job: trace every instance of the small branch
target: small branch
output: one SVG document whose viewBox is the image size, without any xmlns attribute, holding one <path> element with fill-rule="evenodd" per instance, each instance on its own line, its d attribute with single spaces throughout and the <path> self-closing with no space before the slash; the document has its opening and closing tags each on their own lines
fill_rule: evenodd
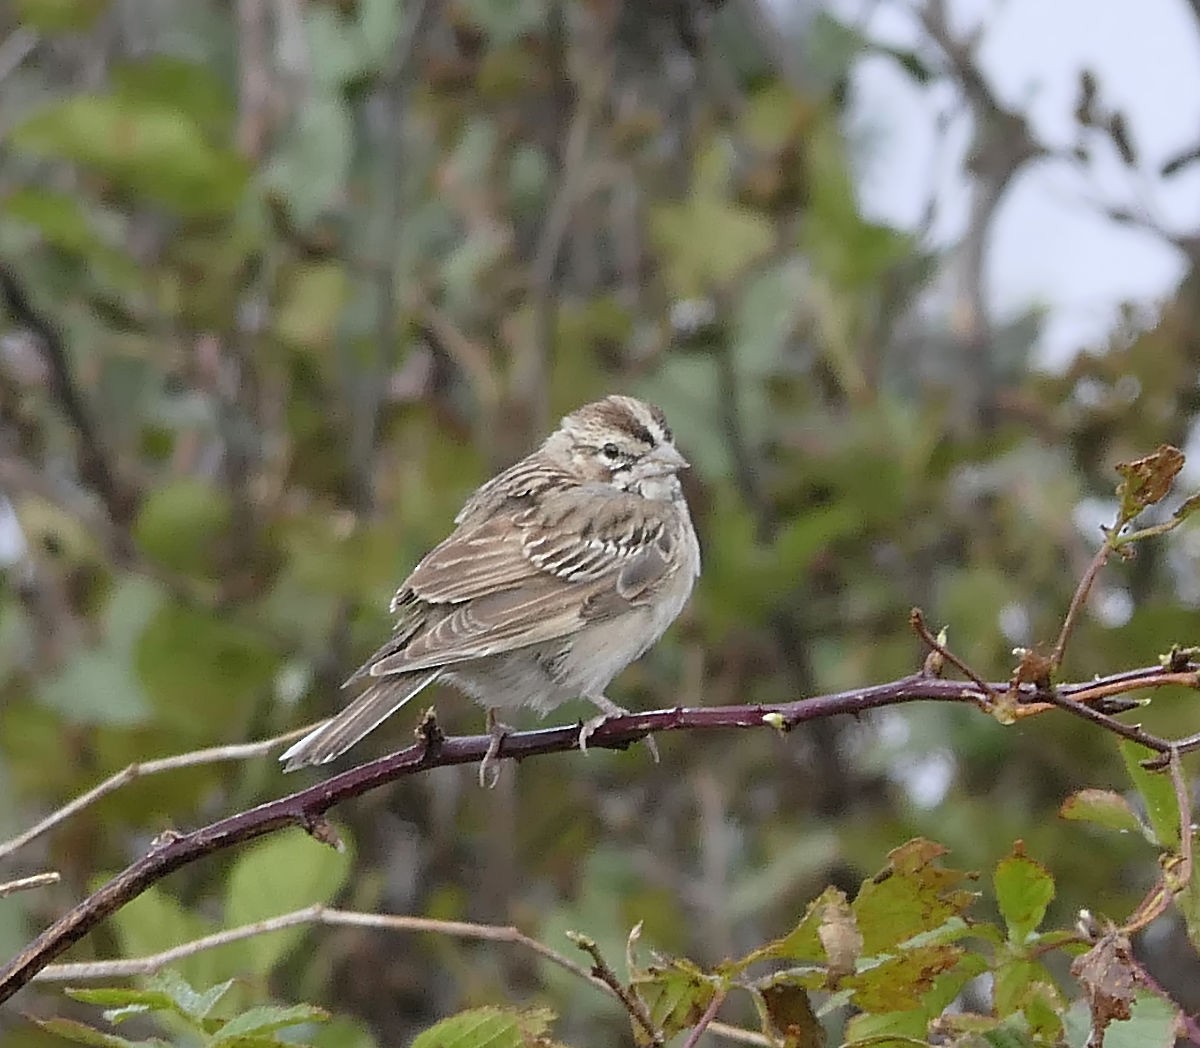
<svg viewBox="0 0 1200 1048">
<path fill-rule="evenodd" d="M 118 909 L 170 873 L 199 859 L 291 826 L 310 827 L 334 806 L 407 776 L 435 767 L 478 763 L 490 749 L 491 735 L 448 737 L 431 753 L 424 739 L 400 751 L 340 773 L 303 790 L 228 817 L 191 832 L 163 835 L 144 855 L 55 922 L 0 969 L 0 1003 L 12 996 L 44 967 Z M 933 678 L 918 673 L 893 682 L 786 703 L 648 711 L 610 719 L 589 738 L 590 749 L 623 749 L 654 732 L 764 727 L 786 732 L 802 723 L 840 714 L 860 714 L 876 708 L 919 701 L 984 703 L 988 696 L 975 684 Z M 510 734 L 505 741 L 504 758 L 519 760 L 536 755 L 567 752 L 578 747 L 578 724 Z M 1060 686 L 1053 697 L 1063 701 L 1117 682 L 1124 691 L 1197 680 L 1192 664 L 1188 673 L 1165 673 L 1160 665 L 1121 673 L 1111 678 Z M 1063 707 L 1119 734 L 1127 735 L 1161 754 L 1186 748 L 1130 728 L 1073 701 Z M 210 759 L 234 759 L 269 749 L 284 738 L 202 752 Z M 1033 704 L 1042 696 L 1032 684 L 1020 686 L 1016 698 Z M 985 684 L 990 694 L 1003 695 L 1010 691 L 1009 683 Z M 184 758 L 165 758 L 175 767 Z M 78 800 L 67 807 L 73 811 L 82 806 Z M 146 763 L 161 770 L 164 761 Z"/>
<path fill-rule="evenodd" d="M 585 968 L 513 926 L 488 925 L 410 916 L 356 912 L 313 905 L 296 911 L 211 934 L 154 954 L 117 960 L 50 965 L 37 974 L 38 982 L 60 982 L 120 978 L 149 974 L 201 952 L 279 930 L 306 925 L 347 926 L 406 932 L 427 932 L 460 939 L 511 943 L 532 951 L 550 962 L 606 991 L 610 988 L 601 980 L 591 976 Z"/>
<path fill-rule="evenodd" d="M 910 624 L 921 640 L 931 649 L 956 668 L 965 676 L 972 681 L 982 694 L 993 700 L 997 694 L 996 687 L 986 682 L 963 661 L 946 647 L 930 631 L 920 609 L 914 607 L 910 612 Z"/>
<path fill-rule="evenodd" d="M 102 798 L 138 778 L 184 768 L 227 761 L 244 760 L 264 755 L 277 746 L 301 737 L 310 729 L 312 725 L 270 738 L 250 743 L 220 746 L 132 764 L 123 769 L 55 811 L 26 831 L 0 844 L 0 862 L 24 846 Z"/>
<path fill-rule="evenodd" d="M 593 939 L 578 933 L 568 932 L 568 936 L 574 944 L 593 958 L 593 965 L 591 976 L 603 983 L 621 1002 L 631 1017 L 644 1031 L 654 1045 L 660 1046 L 664 1044 L 662 1033 L 655 1027 L 644 1002 L 630 991 L 619 979 L 604 959 Z"/>
<path fill-rule="evenodd" d="M 119 979 L 147 975 L 202 952 L 261 935 L 294 927 L 311 925 L 368 928 L 386 931 L 436 934 L 460 940 L 508 943 L 529 951 L 624 1003 L 612 985 L 553 948 L 510 925 L 492 925 L 401 915 L 369 913 L 332 908 L 317 904 L 294 911 L 208 935 L 153 954 L 116 960 L 48 965 L 33 980 L 40 983 L 59 983 Z M 708 1025 L 712 1032 L 741 1043 L 770 1046 L 771 1042 L 757 1032 L 730 1025 L 712 1022 Z"/>
<path fill-rule="evenodd" d="M 1068 643 L 1077 621 L 1088 598 L 1099 573 L 1105 566 L 1113 551 L 1110 533 L 1106 533 L 1104 541 L 1093 558 L 1075 590 L 1050 659 L 1052 674 L 1060 667 Z"/>
<path fill-rule="evenodd" d="M 34 889 L 58 883 L 62 876 L 56 871 L 48 871 L 5 882 L 0 883 L 0 898 L 22 891 Z"/>
<path fill-rule="evenodd" d="M 710 1026 L 726 996 L 726 991 L 719 989 L 714 995 L 708 1006 L 698 1022 L 690 1031 L 681 1048 L 695 1048 L 704 1032 Z"/>
<path fill-rule="evenodd" d="M 711 1021 L 708 1028 L 711 1032 L 730 1040 L 745 1044 L 760 1046 L 760 1048 L 776 1048 L 776 1042 L 764 1034 L 717 1021 Z"/>
<path fill-rule="evenodd" d="M 1180 863 L 1175 873 L 1182 887 L 1186 885 L 1192 880 L 1193 862 L 1193 843 L 1192 838 L 1194 830 L 1190 793 L 1184 776 L 1179 751 L 1176 747 L 1172 747 L 1169 756 L 1168 764 L 1176 796 L 1180 819 Z"/>
<path fill-rule="evenodd" d="M 1041 694 L 1046 703 L 1086 720 L 1102 728 L 1161 753 L 1170 751 L 1171 744 L 1160 738 L 1144 732 L 1139 726 L 1126 724 L 1072 698 L 1065 698 L 1056 691 L 1052 689 Z"/>
</svg>

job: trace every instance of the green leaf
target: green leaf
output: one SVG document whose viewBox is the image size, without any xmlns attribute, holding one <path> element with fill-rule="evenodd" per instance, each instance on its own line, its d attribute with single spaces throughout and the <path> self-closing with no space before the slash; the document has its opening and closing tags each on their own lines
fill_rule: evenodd
<svg viewBox="0 0 1200 1048">
<path fill-rule="evenodd" d="M 889 854 L 889 866 L 864 883 L 852 906 L 863 941 L 863 955 L 868 956 L 880 953 L 921 933 L 939 928 L 951 917 L 962 914 L 974 901 L 975 893 L 962 888 L 969 875 L 961 871 L 941 867 L 935 863 L 947 850 L 941 845 L 917 837 Z"/>
<path fill-rule="evenodd" d="M 335 262 L 302 264 L 289 271 L 287 279 L 281 282 L 280 300 L 274 313 L 276 333 L 281 340 L 295 347 L 322 352 L 334 340 L 340 315 L 349 297 L 350 285 L 343 267 Z"/>
<path fill-rule="evenodd" d="M 1130 1019 L 1111 1022 L 1104 1034 L 1103 1041 L 1104 1048 L 1170 1048 L 1178 1042 L 1178 1013 L 1170 1002 L 1154 994 L 1140 991 L 1132 1003 Z M 1074 1048 L 1083 1048 L 1088 1042 L 1091 1023 L 1085 1000 L 1079 1000 L 1074 1003 L 1064 1016 L 1067 1031 L 1066 1042 Z"/>
<path fill-rule="evenodd" d="M 113 95 L 77 95 L 50 106 L 12 130 L 8 140 L 16 149 L 39 156 L 55 156 L 87 166 L 132 192 L 189 216 L 225 214 L 234 211 L 247 183 L 247 164 L 233 150 L 218 147 L 207 142 L 201 128 L 183 111 L 159 104 Z"/>
<path fill-rule="evenodd" d="M 78 1001 L 99 1006 L 114 1011 L 130 1008 L 135 1008 L 142 1012 L 149 1010 L 174 1011 L 174 1000 L 164 991 L 133 988 L 75 988 L 69 987 L 64 989 L 65 994 Z M 106 1013 L 106 1019 L 111 1022 L 118 1022 Z"/>
<path fill-rule="evenodd" d="M 911 236 L 895 229 L 865 219 L 860 208 L 844 135 L 835 121 L 824 119 L 813 124 L 805 150 L 811 196 L 802 230 L 802 242 L 818 272 L 824 275 L 835 290 L 858 290 L 876 285 L 887 271 L 913 252 Z"/>
<path fill-rule="evenodd" d="M 308 227 L 325 214 L 335 210 L 349 176 L 349 163 L 354 151 L 354 138 L 351 114 L 343 99 L 337 93 L 321 91 L 300 108 L 293 124 L 284 139 L 274 162 L 266 173 L 267 186 L 285 200 L 293 223 L 300 228 Z M 321 18 L 338 19 L 338 15 L 329 10 Z M 321 52 L 320 62 L 329 54 L 328 50 Z"/>
<path fill-rule="evenodd" d="M 350 851 L 340 852 L 319 843 L 299 830 L 272 836 L 243 851 L 239 856 L 230 874 L 227 889 L 225 923 L 229 926 L 248 924 L 318 903 L 330 903 L 342 887 L 351 867 Z M 267 973 L 300 943 L 308 929 L 295 927 L 256 936 L 240 944 L 248 957 L 247 965 L 256 973 Z"/>
<path fill-rule="evenodd" d="M 802 918 L 790 933 L 755 950 L 729 966 L 729 971 L 733 974 L 740 973 L 752 964 L 767 960 L 826 961 L 827 957 L 820 932 L 829 912 L 838 913 L 847 907 L 847 897 L 838 889 L 830 886 L 808 905 Z"/>
<path fill-rule="evenodd" d="M 181 478 L 154 488 L 143 505 L 134 526 L 134 537 L 138 546 L 147 557 L 163 566 L 183 574 L 215 579 L 220 577 L 223 565 L 220 560 L 221 549 L 232 523 L 232 508 L 227 494 L 199 479 Z"/>
<path fill-rule="evenodd" d="M 998 863 L 994 875 L 994 886 L 999 907 L 1008 927 L 1010 939 L 1017 944 L 1023 944 L 1042 922 L 1048 905 L 1055 895 L 1055 884 L 1052 876 L 1043 866 L 1025 855 L 1022 843 L 1018 840 L 1011 855 Z"/>
<path fill-rule="evenodd" d="M 109 75 L 117 97 L 131 105 L 165 107 L 184 114 L 212 141 L 226 140 L 233 134 L 237 115 L 237 103 L 226 82 L 209 67 L 168 55 L 158 54 L 137 60 L 118 63 L 112 68 Z"/>
<path fill-rule="evenodd" d="M 932 988 L 924 994 L 919 1007 L 906 1011 L 887 1011 L 874 1014 L 862 1013 L 854 1016 L 847 1025 L 846 1037 L 854 1043 L 876 1037 L 918 1038 L 924 1043 L 924 1036 L 931 1021 L 939 1016 L 960 994 L 968 982 L 989 969 L 990 964 L 978 953 L 964 953 L 953 968 L 935 977 Z"/>
<path fill-rule="evenodd" d="M 211 1042 L 211 1048 L 233 1044 L 236 1039 L 251 1035 L 262 1034 L 302 1024 L 327 1022 L 330 1018 L 329 1013 L 320 1008 L 305 1004 L 289 1006 L 263 1006 L 252 1008 L 238 1015 L 222 1026 L 219 1032 Z"/>
<path fill-rule="evenodd" d="M 116 912 L 112 919 L 119 940 L 121 955 L 132 957 L 154 954 L 211 933 L 216 929 L 209 921 L 184 909 L 174 898 L 156 886 L 144 892 Z M 179 961 L 175 966 L 181 977 L 196 985 L 210 985 L 217 981 L 218 955 L 212 951 L 205 951 Z"/>
<path fill-rule="evenodd" d="M 635 993 L 645 1002 L 653 1024 L 668 1039 L 684 1029 L 693 1026 L 699 1021 L 717 990 L 717 981 L 688 959 L 676 958 L 661 966 L 653 966 L 645 973 L 634 978 L 631 985 Z M 649 1043 L 645 1030 L 635 1021 L 633 1028 L 635 1039 L 640 1046 Z"/>
<path fill-rule="evenodd" d="M 110 0 L 16 0 L 16 18 L 22 25 L 45 33 L 78 32 L 89 29 L 110 4 Z"/>
<path fill-rule="evenodd" d="M 1151 772 L 1142 767 L 1139 762 L 1159 756 L 1154 751 L 1130 741 L 1121 741 L 1120 748 L 1129 776 L 1142 798 L 1153 835 L 1153 842 L 1165 848 L 1176 850 L 1180 844 L 1180 816 L 1174 788 L 1169 774 L 1165 772 Z"/>
<path fill-rule="evenodd" d="M 548 1009 L 532 1009 L 521 1011 L 491 1007 L 483 1007 L 460 1013 L 444 1020 L 420 1034 L 412 1042 L 409 1048 L 532 1048 L 543 1043 L 543 1038 L 555 1016 Z"/>
<path fill-rule="evenodd" d="M 144 723 L 152 714 L 152 707 L 134 671 L 135 647 L 139 636 L 162 603 L 164 591 L 150 579 L 128 574 L 120 580 L 111 594 L 101 617 L 102 639 L 98 647 L 77 651 L 60 671 L 42 683 L 40 689 L 40 699 L 73 723 L 94 723 L 125 726 Z"/>
<path fill-rule="evenodd" d="M 198 1023 L 207 1016 L 215 1005 L 227 992 L 233 984 L 232 979 L 219 983 L 202 992 L 197 991 L 174 969 L 166 969 L 148 977 L 148 984 L 152 990 L 157 990 L 168 996 L 173 1003 L 178 1014 Z"/>
<path fill-rule="evenodd" d="M 1060 807 L 1059 814 L 1061 818 L 1073 821 L 1083 821 L 1121 832 L 1145 832 L 1143 824 L 1124 797 L 1112 791 L 1100 789 L 1084 789 L 1069 796 Z"/>
<path fill-rule="evenodd" d="M 993 997 L 995 1014 L 1004 1017 L 1021 1012 L 1032 995 L 1037 993 L 1040 986 L 1051 981 L 1051 976 L 1042 964 L 1022 956 L 1008 956 L 993 967 Z"/>
<path fill-rule="evenodd" d="M 85 260 L 94 271 L 120 285 L 134 287 L 140 282 L 141 276 L 135 263 L 125 252 L 108 244 L 98 231 L 97 224 L 77 197 L 38 186 L 28 186 L 15 189 L 3 199 L 0 208 L 9 218 L 30 226 L 45 243 Z"/>
<path fill-rule="evenodd" d="M 33 1019 L 39 1027 L 64 1039 L 95 1048 L 170 1048 L 169 1043 L 157 1038 L 135 1041 L 116 1035 L 102 1032 L 77 1021 L 61 1018 L 54 1018 L 49 1020 Z"/>
<path fill-rule="evenodd" d="M 187 1020 L 197 1027 L 233 984 L 231 979 L 198 993 L 175 971 L 168 969 L 148 976 L 148 988 L 67 988 L 64 993 L 77 1000 L 106 1008 L 104 1016 L 108 1022 L 115 1024 L 133 1016 L 151 1011 L 170 1012 Z"/>
<path fill-rule="evenodd" d="M 278 664 L 278 656 L 257 638 L 216 612 L 172 603 L 161 608 L 142 633 L 136 650 L 136 666 L 145 691 L 155 704 L 163 722 L 205 738 L 232 725 L 240 725 L 272 683 Z"/>
<path fill-rule="evenodd" d="M 842 979 L 840 985 L 854 990 L 853 1003 L 864 1012 L 880 1013 L 908 1011 L 920 1007 L 926 995 L 932 990 L 937 977 L 953 969 L 963 955 L 962 949 L 952 945 L 940 945 L 915 948 L 898 953 L 869 968 Z"/>
<path fill-rule="evenodd" d="M 681 205 L 665 204 L 652 209 L 650 217 L 650 232 L 661 253 L 662 264 L 673 290 L 680 296 L 693 296 L 730 286 L 755 262 L 765 255 L 774 243 L 774 229 L 767 219 L 746 207 L 714 197 L 699 197 Z"/>
</svg>

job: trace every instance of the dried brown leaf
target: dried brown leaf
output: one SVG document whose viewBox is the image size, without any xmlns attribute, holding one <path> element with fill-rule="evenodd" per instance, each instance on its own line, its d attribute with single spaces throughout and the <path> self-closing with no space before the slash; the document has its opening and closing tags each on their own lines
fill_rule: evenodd
<svg viewBox="0 0 1200 1048">
<path fill-rule="evenodd" d="M 1115 929 L 1106 933 L 1091 950 L 1076 959 L 1071 966 L 1071 973 L 1082 985 L 1088 998 L 1092 1021 L 1093 1039 L 1099 1044 L 1109 1024 L 1115 1020 L 1129 1019 L 1138 981 L 1138 975 L 1133 962 L 1132 948 L 1128 937 Z"/>
<path fill-rule="evenodd" d="M 1184 453 L 1172 445 L 1162 444 L 1154 453 L 1132 461 L 1118 464 L 1115 469 L 1123 478 L 1116 490 L 1121 506 L 1121 524 L 1128 523 L 1144 509 L 1161 501 L 1170 491 L 1174 479 L 1182 469 L 1185 459 Z"/>
</svg>

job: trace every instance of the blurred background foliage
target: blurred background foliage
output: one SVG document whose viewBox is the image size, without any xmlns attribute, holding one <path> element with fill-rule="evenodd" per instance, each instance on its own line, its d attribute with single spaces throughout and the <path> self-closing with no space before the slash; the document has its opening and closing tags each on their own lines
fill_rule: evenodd
<svg viewBox="0 0 1200 1048">
<path fill-rule="evenodd" d="M 704 578 L 682 621 L 611 693 L 630 707 L 775 701 L 894 678 L 920 662 L 906 613 L 919 604 L 984 675 L 1005 677 L 1014 645 L 1050 640 L 1112 508 L 1113 463 L 1190 437 L 1198 408 L 1197 278 L 1191 274 L 1148 323 L 1131 322 L 1052 373 L 1037 367 L 1038 314 L 997 321 L 986 313 L 971 245 L 948 253 L 860 213 L 853 175 L 873 144 L 845 127 L 851 61 L 874 45 L 813 0 L 784 18 L 757 0 L 20 0 L 0 14 L 0 255 L 7 308 L 0 322 L 0 835 L 12 833 L 132 761 L 278 733 L 333 711 L 341 679 L 386 635 L 391 592 L 481 479 L 530 449 L 566 410 L 613 389 L 659 401 L 695 466 L 686 483 L 704 550 Z M 139 953 L 305 903 L 517 924 L 561 948 L 563 929 L 586 930 L 616 959 L 629 926 L 645 921 L 644 942 L 709 963 L 783 933 L 828 882 L 852 891 L 896 844 L 921 833 L 947 844 L 959 868 L 991 868 L 1019 836 L 1059 883 L 1051 917 L 1068 924 L 1078 906 L 1123 915 L 1158 872 L 1144 846 L 1056 819 L 1058 804 L 1079 786 L 1129 788 L 1113 740 L 1060 716 L 1004 727 L 970 710 L 928 705 L 808 726 L 783 740 L 770 732 L 663 738 L 658 766 L 642 748 L 506 766 L 498 790 L 480 792 L 473 769 L 438 769 L 338 810 L 353 855 L 336 856 L 297 833 L 181 870 L 75 949 L 75 958 Z M 320 1002 L 343 1016 L 319 1044 L 397 1044 L 457 1007 L 539 997 L 558 1008 L 563 1038 L 599 1044 L 627 1036 L 625 1015 L 591 989 L 501 948 L 324 928 L 247 942 L 186 962 L 182 974 L 200 986 L 238 975 L 238 992 Z M 132 783 L 14 857 L 0 873 L 61 869 L 60 886 L 0 901 L 0 957 L 171 826 L 193 826 L 309 782 L 264 760 L 196 768 Z M 1144 664 L 1196 630 L 1196 533 L 1183 530 L 1108 571 L 1068 653 L 1067 678 Z M 925 46 L 889 55 L 915 80 L 961 83 L 981 136 L 998 120 L 1016 136 L 1010 178 L 1031 155 L 1019 113 L 984 111 L 931 2 Z M 1163 921 L 1140 945 L 1164 983 L 1189 986 L 1187 940 Z M 1165 693 L 1141 718 L 1154 731 L 1182 736 L 1197 727 L 1191 701 Z M 416 716 L 404 713 L 353 752 L 357 761 L 407 742 Z M 482 713 L 448 691 L 435 697 L 448 731 L 478 731 Z M 1006 158 L 976 150 L 962 178 L 1004 183 Z M 45 1044 L 48 1036 L 0 1015 L 6 1045 Z M 27 1010 L 70 1007 L 26 991 Z"/>
</svg>

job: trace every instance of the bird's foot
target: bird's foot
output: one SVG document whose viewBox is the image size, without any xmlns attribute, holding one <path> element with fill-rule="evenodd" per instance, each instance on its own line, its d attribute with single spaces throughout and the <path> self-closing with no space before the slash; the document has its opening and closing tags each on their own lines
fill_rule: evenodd
<svg viewBox="0 0 1200 1048">
<path fill-rule="evenodd" d="M 513 729 L 508 725 L 497 720 L 495 708 L 487 708 L 485 724 L 490 738 L 489 746 L 479 767 L 479 781 L 481 788 L 494 789 L 500 777 L 499 757 L 502 744 L 505 738 Z"/>
<path fill-rule="evenodd" d="M 587 741 L 595 732 L 602 725 L 611 718 L 630 715 L 630 711 L 609 700 L 606 696 L 601 695 L 594 697 L 589 697 L 589 701 L 599 708 L 602 712 L 583 723 L 578 736 L 578 746 L 581 752 L 587 753 Z M 660 756 L 656 742 L 652 735 L 646 734 L 644 740 L 656 764 L 660 762 Z"/>
</svg>

